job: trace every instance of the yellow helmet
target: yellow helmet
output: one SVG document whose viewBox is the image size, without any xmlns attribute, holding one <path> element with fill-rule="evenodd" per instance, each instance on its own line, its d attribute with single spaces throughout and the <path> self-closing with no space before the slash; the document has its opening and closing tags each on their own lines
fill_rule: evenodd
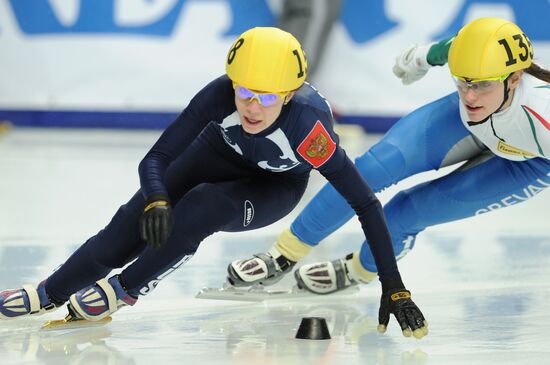
<svg viewBox="0 0 550 365">
<path fill-rule="evenodd" d="M 293 35 L 280 29 L 271 27 L 257 27 L 244 32 L 233 44 L 228 53 L 226 61 L 226 73 L 233 82 L 252 90 L 270 92 L 285 92 L 294 90 L 300 87 L 305 81 L 307 72 L 307 63 L 305 55 L 300 44 Z"/>
<path fill-rule="evenodd" d="M 462 28 L 452 42 L 448 55 L 448 62 L 451 73 L 457 77 L 471 79 L 489 79 L 508 75 L 515 71 L 527 68 L 531 65 L 533 57 L 533 51 L 531 43 L 527 37 L 517 25 L 509 21 L 497 18 L 488 17 L 474 20 Z"/>
</svg>

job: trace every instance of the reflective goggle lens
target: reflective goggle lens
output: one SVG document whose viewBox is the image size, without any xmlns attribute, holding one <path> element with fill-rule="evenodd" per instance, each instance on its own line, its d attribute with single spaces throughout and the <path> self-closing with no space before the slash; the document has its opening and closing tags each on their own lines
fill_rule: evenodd
<svg viewBox="0 0 550 365">
<path fill-rule="evenodd" d="M 236 86 L 235 91 L 237 96 L 242 99 L 251 99 L 249 100 L 255 99 L 263 106 L 270 106 L 275 104 L 281 96 L 286 94 L 270 93 L 255 93 L 244 87 L 240 86 Z"/>
<path fill-rule="evenodd" d="M 453 74 L 453 79 L 455 83 L 458 88 L 464 91 L 471 89 L 475 92 L 483 93 L 491 91 L 498 87 L 505 80 L 508 78 L 509 74 L 501 76 L 486 79 L 478 80 L 472 80 L 461 77 L 455 76 Z"/>
</svg>

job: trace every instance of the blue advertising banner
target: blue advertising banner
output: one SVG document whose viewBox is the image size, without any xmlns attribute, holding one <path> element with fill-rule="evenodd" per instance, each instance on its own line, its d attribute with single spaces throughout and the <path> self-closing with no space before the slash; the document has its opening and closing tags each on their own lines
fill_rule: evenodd
<svg viewBox="0 0 550 365">
<path fill-rule="evenodd" d="M 229 46 L 238 34 L 253 26 L 277 26 L 283 1 L 253 0 L 9 0 L 0 3 L 0 120 L 9 120 L 20 125 L 45 125 L 156 128 L 164 128 L 203 85 L 224 72 L 224 59 Z M 330 101 L 342 122 L 359 123 L 372 130 L 385 130 L 401 115 L 454 89 L 446 67 L 433 68 L 425 78 L 410 86 L 403 86 L 391 71 L 396 56 L 409 45 L 430 43 L 454 34 L 468 21 L 481 16 L 498 16 L 515 21 L 533 41 L 537 63 L 550 65 L 550 3 L 546 0 L 451 0 L 443 2 L 435 0 L 343 0 L 337 22 L 329 34 L 324 52 L 318 56 L 318 70 L 309 79 Z"/>
</svg>

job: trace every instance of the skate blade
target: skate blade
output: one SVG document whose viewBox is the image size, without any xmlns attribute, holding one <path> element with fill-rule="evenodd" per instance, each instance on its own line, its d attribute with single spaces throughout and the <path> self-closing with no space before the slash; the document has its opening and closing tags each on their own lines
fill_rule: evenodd
<svg viewBox="0 0 550 365">
<path fill-rule="evenodd" d="M 261 302 L 271 300 L 289 300 L 298 299 L 306 297 L 319 299 L 327 296 L 312 293 L 306 290 L 300 289 L 295 286 L 291 289 L 283 290 L 278 290 L 266 289 L 262 286 L 255 286 L 248 288 L 237 288 L 225 285 L 223 288 L 211 288 L 205 287 L 197 293 L 196 298 L 201 299 L 226 300 L 249 302 Z M 359 289 L 356 285 L 333 295 L 350 295 L 358 293 Z"/>
<path fill-rule="evenodd" d="M 78 319 L 73 317 L 69 314 L 64 319 L 58 320 L 51 320 L 43 324 L 40 330 L 46 331 L 55 330 L 70 329 L 87 328 L 101 326 L 108 324 L 112 321 L 112 317 L 108 316 L 98 321 L 90 321 L 82 319 Z"/>
</svg>

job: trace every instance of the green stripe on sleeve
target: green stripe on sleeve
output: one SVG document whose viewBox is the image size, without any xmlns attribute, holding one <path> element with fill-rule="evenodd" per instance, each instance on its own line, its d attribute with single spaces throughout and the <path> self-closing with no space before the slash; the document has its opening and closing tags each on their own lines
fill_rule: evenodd
<svg viewBox="0 0 550 365">
<path fill-rule="evenodd" d="M 441 66 L 446 64 L 448 59 L 448 52 L 454 38 L 454 35 L 441 41 L 431 46 L 428 52 L 427 57 L 427 62 L 433 66 Z"/>
</svg>

